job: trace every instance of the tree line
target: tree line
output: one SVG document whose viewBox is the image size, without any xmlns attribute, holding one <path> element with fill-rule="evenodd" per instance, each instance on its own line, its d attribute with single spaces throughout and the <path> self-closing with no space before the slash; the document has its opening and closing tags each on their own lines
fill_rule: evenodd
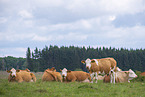
<svg viewBox="0 0 145 97">
<path fill-rule="evenodd" d="M 87 71 L 85 67 L 86 66 L 81 63 L 81 60 L 85 60 L 88 58 L 92 59 L 97 58 L 113 57 L 117 62 L 117 66 L 123 70 L 126 70 L 131 69 L 141 71 L 145 71 L 145 49 L 135 49 L 137 50 L 131 49 L 122 48 L 118 49 L 109 47 L 110 48 L 100 47 L 96 48 L 90 47 L 77 47 L 73 46 L 65 47 L 66 46 L 59 47 L 55 45 L 55 46 L 50 45 L 49 47 L 47 46 L 46 46 L 41 50 L 36 47 L 34 51 L 30 51 L 32 50 L 28 47 L 27 51 L 26 52 L 26 58 L 18 58 L 10 57 L 0 58 L 0 70 L 9 69 L 12 67 L 22 69 L 28 68 L 32 71 L 36 71 L 35 72 L 39 71 L 43 71 L 48 68 L 55 67 L 57 70 L 58 71 L 61 69 L 66 68 L 69 70 L 82 70 Z"/>
</svg>

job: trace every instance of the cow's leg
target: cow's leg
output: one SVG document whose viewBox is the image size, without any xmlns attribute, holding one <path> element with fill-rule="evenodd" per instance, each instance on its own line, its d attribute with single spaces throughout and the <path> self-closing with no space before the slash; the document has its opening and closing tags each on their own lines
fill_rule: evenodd
<svg viewBox="0 0 145 97">
<path fill-rule="evenodd" d="M 110 83 L 112 83 L 112 81 L 115 85 L 115 72 L 113 71 L 111 71 L 110 78 Z"/>
<path fill-rule="evenodd" d="M 110 83 L 112 83 L 112 73 L 110 76 Z"/>
<path fill-rule="evenodd" d="M 93 83 L 94 76 L 94 72 L 90 74 L 91 78 L 91 82 L 89 83 Z"/>
<path fill-rule="evenodd" d="M 72 82 L 74 82 L 78 79 L 75 77 L 73 77 L 71 81 Z"/>
<path fill-rule="evenodd" d="M 113 72 L 113 82 L 115 85 L 115 72 Z"/>
<path fill-rule="evenodd" d="M 96 71 L 95 73 L 95 78 L 96 82 L 94 83 L 97 83 L 98 77 L 98 75 Z"/>
</svg>

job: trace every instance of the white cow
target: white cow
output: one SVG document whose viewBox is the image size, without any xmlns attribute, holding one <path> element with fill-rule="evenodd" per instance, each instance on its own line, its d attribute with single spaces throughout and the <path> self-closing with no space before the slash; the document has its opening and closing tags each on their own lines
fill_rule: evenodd
<svg viewBox="0 0 145 97">
<path fill-rule="evenodd" d="M 115 72 L 115 79 L 116 83 L 130 82 L 130 80 L 131 80 L 137 77 L 137 76 L 133 70 L 129 69 L 129 71 L 119 71 Z M 110 82 L 110 78 L 111 74 L 110 76 L 111 72 L 110 71 L 110 74 L 105 76 L 103 80 L 103 82 L 108 83 Z"/>
</svg>

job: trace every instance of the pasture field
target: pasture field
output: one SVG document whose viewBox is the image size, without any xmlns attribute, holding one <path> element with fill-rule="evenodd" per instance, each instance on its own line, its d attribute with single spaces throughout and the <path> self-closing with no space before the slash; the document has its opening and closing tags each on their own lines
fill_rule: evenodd
<svg viewBox="0 0 145 97">
<path fill-rule="evenodd" d="M 85 83 L 73 82 L 69 83 L 53 82 L 42 82 L 41 79 L 43 73 L 39 72 L 40 73 L 35 73 L 37 79 L 36 83 L 31 83 L 33 82 L 28 83 L 24 82 L 20 83 L 15 83 L 17 82 L 12 83 L 8 82 L 7 77 L 8 79 L 8 73 L 4 71 L 0 71 L 0 97 L 145 97 L 145 83 L 141 82 L 122 83 L 111 84 L 109 83 L 103 83 L 102 81 L 98 81 L 98 83 Z"/>
</svg>

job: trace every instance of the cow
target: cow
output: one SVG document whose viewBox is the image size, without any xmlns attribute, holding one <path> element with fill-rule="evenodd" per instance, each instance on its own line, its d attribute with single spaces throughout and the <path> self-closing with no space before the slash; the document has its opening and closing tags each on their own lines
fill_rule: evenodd
<svg viewBox="0 0 145 97">
<path fill-rule="evenodd" d="M 8 81 L 11 82 L 24 82 L 22 81 L 27 82 L 36 82 L 36 76 L 32 73 L 25 70 L 15 70 L 13 67 L 11 70 L 7 70 L 8 73 L 10 73 L 8 77 Z"/>
<path fill-rule="evenodd" d="M 116 65 L 117 63 L 115 59 L 113 58 L 109 58 L 111 57 L 107 58 L 97 59 L 92 59 L 92 60 L 88 58 L 86 60 L 82 60 L 81 63 L 86 64 L 86 68 L 87 68 L 90 74 L 92 80 L 91 83 L 93 83 L 93 78 L 95 77 L 96 82 L 94 83 L 97 83 L 98 78 L 98 74 L 104 74 L 104 75 L 109 73 L 111 69 L 112 71 L 113 69 L 113 74 L 116 70 L 117 71 Z M 113 80 L 112 79 L 112 77 L 110 81 L 112 83 L 112 80 L 113 82 L 114 84 L 115 82 L 115 78 L 113 78 Z"/>
<path fill-rule="evenodd" d="M 30 71 L 27 67 L 25 70 L 21 70 L 19 69 L 17 70 L 24 71 L 30 72 Z"/>
<path fill-rule="evenodd" d="M 53 66 L 50 70 L 49 68 L 45 70 L 43 76 L 42 77 L 42 81 L 61 81 L 61 75 L 58 71 L 57 73 L 56 70 Z"/>
<path fill-rule="evenodd" d="M 129 69 L 129 71 L 119 71 L 115 72 L 115 79 L 116 83 L 130 82 L 131 79 L 132 81 L 132 79 L 137 77 L 137 76 L 133 70 Z M 110 81 L 110 75 L 111 77 L 110 72 L 107 76 L 106 74 L 103 80 L 104 83 L 109 83 Z"/>
<path fill-rule="evenodd" d="M 60 69 L 62 77 L 62 82 L 72 82 L 76 81 L 81 82 L 90 82 L 91 78 L 89 74 L 90 73 L 87 73 L 83 71 L 74 71 L 68 70 L 65 68 L 62 70 Z"/>
<path fill-rule="evenodd" d="M 144 76 L 145 76 L 145 72 L 143 72 L 139 75 Z"/>
</svg>

